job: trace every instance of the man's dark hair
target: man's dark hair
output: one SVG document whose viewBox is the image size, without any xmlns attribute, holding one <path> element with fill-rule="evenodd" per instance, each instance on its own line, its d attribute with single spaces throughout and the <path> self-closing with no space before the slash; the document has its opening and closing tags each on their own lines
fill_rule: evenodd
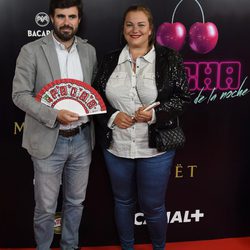
<svg viewBox="0 0 250 250">
<path fill-rule="evenodd" d="M 52 0 L 50 1 L 49 10 L 49 15 L 54 16 L 55 9 L 58 8 L 65 9 L 63 8 L 77 7 L 78 11 L 79 18 L 83 17 L 82 16 L 82 8 L 83 10 L 82 1 L 80 0 Z"/>
</svg>

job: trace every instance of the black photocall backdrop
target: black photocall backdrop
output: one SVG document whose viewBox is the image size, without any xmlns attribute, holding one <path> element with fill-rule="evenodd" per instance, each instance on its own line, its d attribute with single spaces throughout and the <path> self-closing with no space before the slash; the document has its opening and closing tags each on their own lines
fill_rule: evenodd
<svg viewBox="0 0 250 250">
<path fill-rule="evenodd" d="M 179 151 L 176 156 L 166 200 L 169 222 L 167 237 L 168 242 L 211 239 L 246 236 L 250 236 L 250 191 L 249 168 L 250 114 L 249 84 L 250 52 L 249 48 L 250 40 L 249 28 L 250 18 L 250 5 L 248 0 L 183 0 L 175 12 L 174 22 L 181 22 L 187 29 L 186 43 L 180 51 L 183 56 L 192 89 L 193 103 L 180 120 L 187 137 L 185 148 Z M 39 38 L 51 30 L 51 24 L 46 25 L 45 18 L 36 23 L 35 18 L 38 13 L 44 18 L 44 12 L 48 14 L 48 0 L 41 1 L 25 0 L 0 0 L 1 60 L 1 96 L 0 101 L 1 137 L 0 212 L 0 247 L 35 247 L 32 224 L 34 203 L 33 194 L 33 170 L 30 158 L 26 151 L 21 148 L 22 129 L 24 113 L 14 106 L 11 99 L 12 82 L 16 59 L 22 45 Z M 121 47 L 120 39 L 122 16 L 125 9 L 130 5 L 138 2 L 149 6 L 153 12 L 156 31 L 162 22 L 170 22 L 175 8 L 180 2 L 176 0 L 132 1 L 98 0 L 85 0 L 83 22 L 79 31 L 80 36 L 87 39 L 96 48 L 99 61 L 105 52 Z M 94 151 L 83 218 L 80 231 L 80 245 L 106 245 L 119 244 L 113 216 L 113 203 L 110 185 L 100 148 L 97 146 Z M 207 54 L 200 54 L 192 50 L 188 43 L 188 31 L 193 23 L 203 21 L 198 2 L 202 8 L 206 22 L 213 22 L 218 29 L 219 37 L 216 47 Z M 145 243 L 149 241 L 143 215 L 138 208 L 135 218 L 136 243 Z M 203 84 L 206 78 L 212 79 L 212 86 L 207 86 Z M 55 234 L 54 246 L 58 246 L 59 235 Z M 226 84 L 228 78 L 232 79 L 234 85 Z M 59 216 L 61 204 L 59 200 L 58 211 Z M 212 69 L 211 73 L 205 69 Z"/>
</svg>

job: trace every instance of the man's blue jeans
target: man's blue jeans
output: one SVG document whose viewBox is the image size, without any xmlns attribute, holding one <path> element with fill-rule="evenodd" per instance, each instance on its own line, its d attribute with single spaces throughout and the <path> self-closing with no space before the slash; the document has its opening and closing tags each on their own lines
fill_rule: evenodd
<svg viewBox="0 0 250 250">
<path fill-rule="evenodd" d="M 104 150 L 104 155 L 108 171 L 111 181 L 115 204 L 115 217 L 122 249 L 127 250 L 132 250 L 134 243 L 134 218 L 137 198 L 141 210 L 144 214 L 147 224 L 154 250 L 161 250 L 165 249 L 167 222 L 165 203 L 165 199 L 166 191 L 175 152 L 174 150 L 155 157 L 148 158 L 130 159 L 117 157 L 106 150 Z"/>
<path fill-rule="evenodd" d="M 32 157 L 34 168 L 35 188 L 35 201 L 36 203 L 34 215 L 34 232 L 38 250 L 49 250 L 52 242 L 54 233 L 54 217 L 57 206 L 57 201 L 61 182 L 63 189 L 62 216 L 62 232 L 60 245 L 62 249 L 66 250 L 78 247 L 78 231 L 81 219 L 83 208 L 82 204 L 85 198 L 87 184 L 88 182 L 89 168 L 91 160 L 90 129 L 89 125 L 81 130 L 81 132 L 75 136 L 66 138 L 59 135 L 54 151 L 48 158 L 43 159 L 39 159 Z"/>
</svg>

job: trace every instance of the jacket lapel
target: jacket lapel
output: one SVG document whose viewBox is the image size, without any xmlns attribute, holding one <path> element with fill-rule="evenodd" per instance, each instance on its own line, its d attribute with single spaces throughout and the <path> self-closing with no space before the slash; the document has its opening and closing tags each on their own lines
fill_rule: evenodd
<svg viewBox="0 0 250 250">
<path fill-rule="evenodd" d="M 155 72 L 156 84 L 158 91 L 166 84 L 166 81 L 168 81 L 168 64 L 167 53 L 167 49 L 159 46 L 155 46 L 156 52 L 156 57 Z"/>
<path fill-rule="evenodd" d="M 83 76 L 83 80 L 85 83 L 86 79 L 86 68 L 88 68 L 87 62 L 88 60 L 87 61 L 88 56 L 87 54 L 87 50 L 83 48 L 82 42 L 79 38 L 78 36 L 77 40 L 78 38 L 77 44 L 78 42 L 77 47 L 79 56 L 81 64 Z"/>
<path fill-rule="evenodd" d="M 42 48 L 44 52 L 48 62 L 50 68 L 51 74 L 54 80 L 56 79 L 60 79 L 61 77 L 61 76 L 58 59 L 55 48 L 54 42 L 52 36 L 52 32 L 43 40 L 44 44 L 42 44 Z"/>
</svg>

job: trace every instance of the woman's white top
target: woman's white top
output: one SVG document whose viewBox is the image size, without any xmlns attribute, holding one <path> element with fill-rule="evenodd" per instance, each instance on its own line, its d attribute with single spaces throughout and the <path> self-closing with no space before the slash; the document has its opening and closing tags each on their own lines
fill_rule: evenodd
<svg viewBox="0 0 250 250">
<path fill-rule="evenodd" d="M 148 125 L 155 122 L 155 115 L 153 115 L 153 119 L 148 123 L 137 123 L 126 129 L 121 129 L 117 126 L 113 126 L 113 121 L 120 110 L 121 111 L 133 116 L 140 106 L 148 105 L 156 100 L 157 96 L 157 90 L 155 80 L 155 60 L 156 56 L 154 47 L 144 56 L 137 58 L 135 68 L 136 66 L 136 71 L 132 71 L 132 59 L 127 46 L 125 46 L 120 54 L 117 66 L 111 75 L 106 86 L 106 96 L 110 104 L 119 111 L 111 116 L 108 125 L 113 130 L 112 133 L 113 140 L 109 149 L 108 150 L 113 154 L 120 157 L 135 159 L 136 158 L 147 158 L 161 154 L 154 148 L 149 148 L 148 143 Z"/>
</svg>

